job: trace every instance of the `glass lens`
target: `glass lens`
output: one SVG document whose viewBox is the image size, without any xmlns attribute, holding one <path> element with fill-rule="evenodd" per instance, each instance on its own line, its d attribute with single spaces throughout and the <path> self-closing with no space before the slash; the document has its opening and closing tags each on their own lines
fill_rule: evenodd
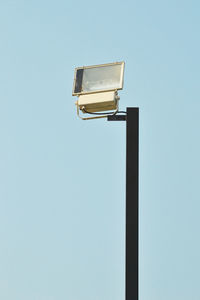
<svg viewBox="0 0 200 300">
<path fill-rule="evenodd" d="M 103 90 L 110 90 L 119 89 L 121 86 L 121 79 L 122 65 L 120 64 L 115 64 L 117 65 L 99 67 L 84 69 L 83 73 L 82 84 L 82 91 L 87 92 Z"/>
</svg>

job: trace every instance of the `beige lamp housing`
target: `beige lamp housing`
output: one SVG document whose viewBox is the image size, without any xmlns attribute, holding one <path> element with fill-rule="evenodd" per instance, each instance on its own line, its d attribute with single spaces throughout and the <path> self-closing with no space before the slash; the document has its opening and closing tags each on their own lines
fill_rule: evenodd
<svg viewBox="0 0 200 300">
<path fill-rule="evenodd" d="M 78 116 L 83 119 L 89 119 L 107 117 L 106 111 L 113 111 L 113 114 L 116 114 L 118 110 L 118 105 L 119 97 L 117 91 L 123 88 L 124 62 L 118 62 L 114 63 L 76 68 L 75 72 L 72 96 L 78 96 L 78 100 L 76 101 L 77 111 Z M 93 114 L 97 114 L 102 111 L 106 113 L 104 114 L 93 117 L 82 118 L 79 114 L 80 110 L 84 113 Z"/>
</svg>

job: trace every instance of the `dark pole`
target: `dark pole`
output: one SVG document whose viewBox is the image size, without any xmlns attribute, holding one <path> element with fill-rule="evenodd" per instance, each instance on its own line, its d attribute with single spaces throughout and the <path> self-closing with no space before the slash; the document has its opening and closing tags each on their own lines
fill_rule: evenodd
<svg viewBox="0 0 200 300">
<path fill-rule="evenodd" d="M 138 277 L 138 228 L 139 220 L 138 216 L 139 204 L 138 194 L 139 178 L 139 108 L 127 108 L 127 115 L 112 115 L 107 117 L 108 121 L 126 121 L 126 268 L 125 291 L 126 295 L 125 300 L 138 300 L 139 296 L 138 289 L 139 282 Z"/>
<path fill-rule="evenodd" d="M 126 300 L 138 300 L 138 235 L 138 194 L 138 188 L 139 182 L 138 177 L 139 163 L 138 165 L 139 157 L 139 108 L 127 108 L 126 125 Z"/>
</svg>

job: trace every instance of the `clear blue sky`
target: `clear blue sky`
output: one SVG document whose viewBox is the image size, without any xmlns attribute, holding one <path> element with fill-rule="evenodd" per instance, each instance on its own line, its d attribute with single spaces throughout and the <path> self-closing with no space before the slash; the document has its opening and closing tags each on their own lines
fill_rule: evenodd
<svg viewBox="0 0 200 300">
<path fill-rule="evenodd" d="M 82 121 L 77 118 L 74 104 L 76 99 L 71 96 L 74 70 L 77 66 L 98 64 L 124 60 L 126 64 L 124 90 L 120 92 L 120 108 L 124 110 L 128 106 L 140 106 L 140 300 L 200 300 L 200 231 L 200 158 L 200 59 L 199 17 L 200 5 L 198 0 L 138 1 L 66 1 L 62 0 L 50 1 L 1 0 L 0 5 L 0 244 L 0 300 L 124 300 L 124 295 L 125 167 L 125 123 L 110 123 L 105 120 Z"/>
</svg>

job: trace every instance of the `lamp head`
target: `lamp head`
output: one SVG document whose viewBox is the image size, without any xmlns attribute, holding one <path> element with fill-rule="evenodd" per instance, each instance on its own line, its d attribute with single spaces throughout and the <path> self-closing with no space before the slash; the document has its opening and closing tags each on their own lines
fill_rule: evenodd
<svg viewBox="0 0 200 300">
<path fill-rule="evenodd" d="M 118 103 L 119 99 L 117 91 L 122 89 L 123 87 L 124 68 L 125 62 L 115 62 L 117 63 L 112 63 L 92 66 L 88 66 L 76 68 L 75 71 L 73 89 L 72 96 L 78 96 L 78 99 L 76 103 L 78 112 L 80 110 L 84 113 L 94 113 L 103 111 L 116 110 L 118 109 Z"/>
</svg>

